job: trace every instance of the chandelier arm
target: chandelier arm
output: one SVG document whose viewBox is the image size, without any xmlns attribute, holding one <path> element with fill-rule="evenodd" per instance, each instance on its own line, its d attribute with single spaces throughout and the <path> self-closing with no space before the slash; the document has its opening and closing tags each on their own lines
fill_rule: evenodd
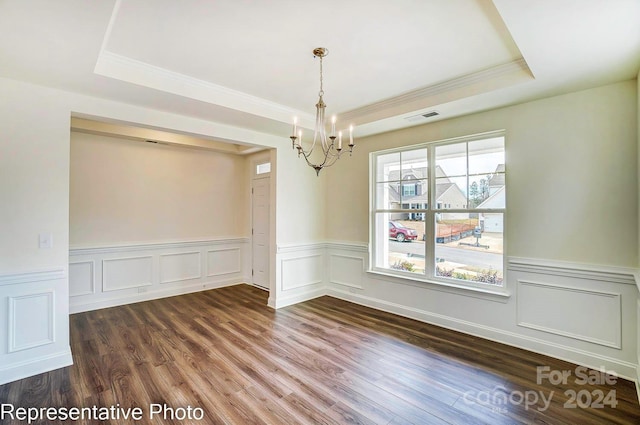
<svg viewBox="0 0 640 425">
<path fill-rule="evenodd" d="M 336 154 L 331 157 L 330 157 L 328 161 L 329 163 L 325 165 L 325 169 L 327 167 L 329 167 L 336 163 L 339 158 L 340 158 L 341 154 Z M 325 162 L 327 162 L 326 160 Z"/>
</svg>

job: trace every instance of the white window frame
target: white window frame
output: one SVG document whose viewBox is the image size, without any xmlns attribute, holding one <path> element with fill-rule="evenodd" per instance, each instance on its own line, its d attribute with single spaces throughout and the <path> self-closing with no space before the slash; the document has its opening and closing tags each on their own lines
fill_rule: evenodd
<svg viewBox="0 0 640 425">
<path fill-rule="evenodd" d="M 500 137 L 504 137 L 505 149 L 505 165 L 507 161 L 507 142 L 504 130 L 490 132 L 436 141 L 372 152 L 370 154 L 370 164 L 369 187 L 370 191 L 369 238 L 370 243 L 368 272 L 392 278 L 394 282 L 403 283 L 416 282 L 437 285 L 442 288 L 452 289 L 454 293 L 467 292 L 478 293 L 487 295 L 489 299 L 502 299 L 510 296 L 507 279 L 507 236 L 507 200 L 505 196 L 505 207 L 500 209 L 479 209 L 475 208 L 453 209 L 438 209 L 435 200 L 435 179 L 436 147 L 450 144 L 465 143 Z M 376 262 L 378 243 L 376 236 L 376 214 L 389 213 L 410 212 L 406 209 L 376 209 L 377 183 L 377 156 L 406 151 L 410 151 L 424 148 L 428 149 L 428 204 L 429 208 L 423 209 L 411 209 L 411 213 L 423 213 L 425 228 L 425 275 L 383 267 L 377 267 Z M 451 213 L 503 213 L 503 281 L 501 286 L 477 282 L 435 276 L 436 261 L 435 256 L 436 239 L 435 234 L 435 216 L 444 211 Z"/>
</svg>

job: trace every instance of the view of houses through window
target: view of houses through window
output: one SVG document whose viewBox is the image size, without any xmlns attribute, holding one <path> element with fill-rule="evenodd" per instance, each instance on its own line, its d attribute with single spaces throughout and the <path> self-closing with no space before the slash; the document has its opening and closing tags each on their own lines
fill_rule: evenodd
<svg viewBox="0 0 640 425">
<path fill-rule="evenodd" d="M 489 137 L 442 142 L 404 148 L 400 150 L 379 152 L 372 155 L 373 178 L 372 221 L 372 268 L 414 277 L 419 279 L 456 280 L 464 283 L 502 285 L 504 277 L 504 218 L 506 209 L 504 136 Z"/>
</svg>

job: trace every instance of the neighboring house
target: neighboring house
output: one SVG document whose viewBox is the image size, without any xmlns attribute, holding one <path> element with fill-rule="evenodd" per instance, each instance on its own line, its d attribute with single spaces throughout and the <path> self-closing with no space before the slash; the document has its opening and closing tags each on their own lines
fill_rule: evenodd
<svg viewBox="0 0 640 425">
<path fill-rule="evenodd" d="M 496 171 L 489 180 L 489 192 L 490 196 L 480 204 L 476 207 L 489 209 L 496 208 L 505 208 L 506 201 L 505 200 L 505 168 L 504 164 L 500 164 L 496 169 Z M 484 220 L 483 231 L 488 232 L 503 233 L 504 229 L 504 215 L 501 213 L 485 213 L 481 215 Z"/>
<path fill-rule="evenodd" d="M 505 164 L 499 164 L 496 169 L 493 175 L 489 179 L 488 183 L 489 189 L 489 197 L 505 186 Z"/>
<path fill-rule="evenodd" d="M 429 200 L 427 190 L 427 186 L 428 171 L 426 167 L 420 167 L 408 171 L 404 170 L 405 176 L 400 181 L 400 175 L 398 170 L 389 172 L 389 180 L 395 182 L 389 184 L 389 199 L 391 208 L 416 209 L 427 209 Z M 449 179 L 440 166 L 436 166 L 435 175 L 437 180 L 436 187 L 436 205 L 437 209 L 447 209 L 466 208 L 467 204 L 467 200 L 466 196 L 458 186 Z M 400 219 L 419 220 L 423 219 L 423 213 L 399 213 L 397 214 L 392 214 L 392 219 Z M 442 218 L 446 219 L 448 214 L 442 214 Z"/>
</svg>

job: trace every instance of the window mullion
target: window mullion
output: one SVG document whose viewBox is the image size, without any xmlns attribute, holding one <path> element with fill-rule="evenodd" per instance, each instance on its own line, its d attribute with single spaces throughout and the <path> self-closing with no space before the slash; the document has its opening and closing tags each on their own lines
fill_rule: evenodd
<svg viewBox="0 0 640 425">
<path fill-rule="evenodd" d="M 436 193 L 436 185 L 435 170 L 436 166 L 435 161 L 435 147 L 431 146 L 427 148 L 428 179 L 428 207 L 425 216 L 425 276 L 428 278 L 435 276 L 435 216 L 433 207 L 436 201 L 435 197 Z"/>
</svg>

